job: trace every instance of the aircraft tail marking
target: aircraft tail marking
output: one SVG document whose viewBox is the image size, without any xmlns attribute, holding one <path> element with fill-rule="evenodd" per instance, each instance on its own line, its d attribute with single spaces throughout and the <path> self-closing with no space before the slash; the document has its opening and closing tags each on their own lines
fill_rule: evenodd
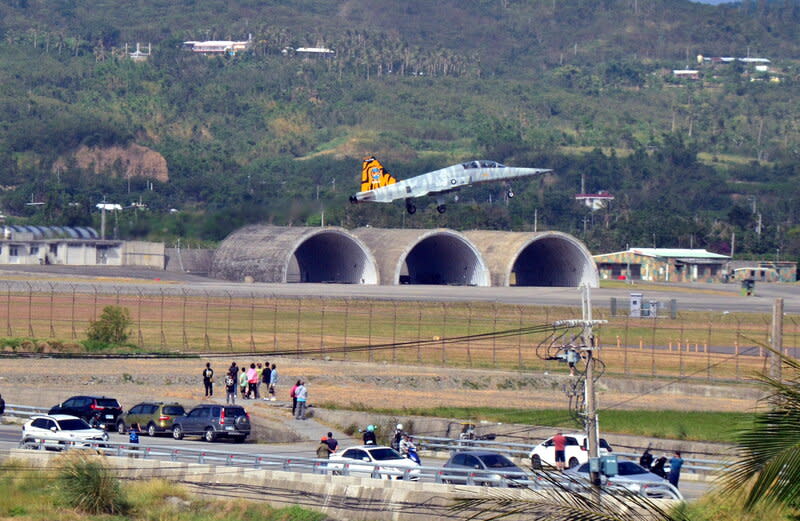
<svg viewBox="0 0 800 521">
<path fill-rule="evenodd" d="M 374 156 L 363 159 L 362 166 L 362 170 L 361 191 L 363 192 L 397 183 L 396 180 L 390 173 Z"/>
</svg>

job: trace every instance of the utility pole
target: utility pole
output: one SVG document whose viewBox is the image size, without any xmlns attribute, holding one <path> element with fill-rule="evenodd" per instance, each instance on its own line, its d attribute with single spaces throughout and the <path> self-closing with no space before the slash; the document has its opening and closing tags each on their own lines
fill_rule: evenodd
<svg viewBox="0 0 800 521">
<path fill-rule="evenodd" d="M 779 354 L 783 354 L 783 340 L 782 342 L 784 301 L 782 298 L 776 298 L 773 307 L 773 313 L 771 327 L 770 343 L 772 350 L 769 354 L 769 377 L 775 380 L 780 381 L 782 377 L 782 360 Z"/>
<path fill-rule="evenodd" d="M 583 296 L 582 300 L 583 308 L 583 330 L 582 334 L 583 348 L 586 352 L 586 370 L 585 393 L 586 413 L 585 424 L 587 431 L 589 458 L 599 458 L 598 441 L 598 425 L 596 409 L 596 400 L 594 384 L 594 342 L 591 300 L 589 285 L 585 283 L 582 287 Z M 598 472 L 592 472 L 590 467 L 590 481 L 598 487 L 600 483 L 600 476 Z"/>
</svg>

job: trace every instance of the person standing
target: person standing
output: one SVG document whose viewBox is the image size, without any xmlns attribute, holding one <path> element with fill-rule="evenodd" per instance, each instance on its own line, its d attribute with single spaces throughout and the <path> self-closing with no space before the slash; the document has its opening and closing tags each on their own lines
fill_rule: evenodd
<svg viewBox="0 0 800 521">
<path fill-rule="evenodd" d="M 679 451 L 675 451 L 672 457 L 669 462 L 670 468 L 668 475 L 668 480 L 674 487 L 678 488 L 678 484 L 680 475 L 681 468 L 684 462 Z"/>
<path fill-rule="evenodd" d="M 297 403 L 297 398 L 296 393 L 297 389 L 301 384 L 301 380 L 298 379 L 295 385 L 291 388 L 290 393 L 290 397 L 292 400 L 292 414 L 294 417 L 296 413 Z"/>
<path fill-rule="evenodd" d="M 235 404 L 236 394 L 236 381 L 235 377 L 228 373 L 225 378 L 226 396 L 226 403 L 231 405 Z"/>
<path fill-rule="evenodd" d="M 235 361 L 233 361 L 230 366 L 228 370 L 228 374 L 230 374 L 234 379 L 238 379 L 238 375 L 239 371 L 237 365 Z"/>
<path fill-rule="evenodd" d="M 205 397 L 209 397 L 213 396 L 213 376 L 214 372 L 211 366 L 210 362 L 206 362 L 206 368 L 202 371 L 203 382 L 205 390 Z"/>
<path fill-rule="evenodd" d="M 247 397 L 251 399 L 256 397 L 255 395 L 257 391 L 256 387 L 258 380 L 257 371 L 255 363 L 251 363 L 249 368 L 246 373 L 247 375 L 247 383 L 248 387 L 247 392 Z"/>
<path fill-rule="evenodd" d="M 300 380 L 300 384 L 296 389 L 295 393 L 297 400 L 297 409 L 295 418 L 299 420 L 305 420 L 306 405 L 308 392 L 304 382 Z"/>
<path fill-rule="evenodd" d="M 330 458 L 330 454 L 333 452 L 330 448 L 327 442 L 329 440 L 324 435 L 321 439 L 320 443 L 316 450 L 316 458 L 321 459 L 327 460 Z M 327 470 L 327 462 L 322 462 L 320 465 L 321 472 L 326 474 Z"/>
<path fill-rule="evenodd" d="M 338 446 L 338 442 L 334 437 L 331 431 L 327 433 L 327 438 L 326 442 L 331 450 L 331 452 L 335 452 Z"/>
<path fill-rule="evenodd" d="M 262 365 L 259 361 L 256 368 L 256 381 L 255 394 L 254 399 L 260 399 L 260 389 L 262 381 L 262 377 L 263 369 Z"/>
<path fill-rule="evenodd" d="M 377 441 L 375 433 L 375 429 L 374 425 L 369 424 L 366 428 L 362 435 L 362 440 L 364 445 L 376 445 Z"/>
<path fill-rule="evenodd" d="M 248 380 L 245 367 L 241 367 L 241 371 L 238 377 L 238 382 L 240 390 L 241 398 L 243 399 L 247 399 Z"/>
<path fill-rule="evenodd" d="M 269 392 L 271 401 L 276 401 L 276 388 L 278 384 L 279 378 L 278 372 L 276 368 L 276 364 L 273 363 L 271 366 L 270 379 Z"/>
<path fill-rule="evenodd" d="M 555 461 L 557 470 L 563 471 L 565 467 L 565 457 L 566 437 L 559 431 L 552 439 L 553 444 L 555 452 Z"/>
<path fill-rule="evenodd" d="M 328 437 L 323 436 L 318 447 L 316 451 L 317 458 L 322 459 L 329 459 L 331 453 L 333 452 L 328 444 Z"/>
<path fill-rule="evenodd" d="M 0 415 L 1 417 L 4 413 L 5 409 L 5 402 L 1 394 L 0 397 Z"/>
<path fill-rule="evenodd" d="M 265 390 L 264 391 L 262 400 L 267 401 L 269 400 L 268 393 L 269 395 L 269 388 L 271 372 L 270 366 L 269 362 L 265 362 L 263 370 L 261 376 L 261 381 Z"/>
</svg>

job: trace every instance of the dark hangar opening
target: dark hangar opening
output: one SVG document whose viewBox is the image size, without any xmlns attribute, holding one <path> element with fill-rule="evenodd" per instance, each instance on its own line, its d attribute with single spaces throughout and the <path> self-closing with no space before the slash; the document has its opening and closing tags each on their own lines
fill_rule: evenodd
<svg viewBox="0 0 800 521">
<path fill-rule="evenodd" d="M 404 266 L 400 276 L 400 284 L 457 285 L 472 285 L 483 286 L 487 285 L 485 268 L 476 251 L 462 240 L 452 235 L 441 234 L 429 237 L 416 244 L 406 256 Z"/>
<path fill-rule="evenodd" d="M 533 242 L 523 249 L 515 261 L 512 270 L 511 286 L 577 287 L 581 284 L 586 263 L 591 262 L 580 249 L 569 241 L 558 237 L 547 237 Z"/>
<path fill-rule="evenodd" d="M 296 249 L 287 269 L 287 282 L 320 283 L 373 284 L 377 284 L 377 273 L 375 267 L 362 247 L 350 238 L 342 234 L 329 232 L 317 234 L 307 239 Z"/>
</svg>

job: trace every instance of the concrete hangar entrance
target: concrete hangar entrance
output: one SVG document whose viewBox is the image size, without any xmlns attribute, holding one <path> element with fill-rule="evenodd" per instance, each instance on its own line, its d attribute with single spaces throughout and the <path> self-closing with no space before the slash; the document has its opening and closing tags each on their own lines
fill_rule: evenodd
<svg viewBox="0 0 800 521">
<path fill-rule="evenodd" d="M 232 233 L 215 252 L 211 276 L 240 282 L 248 277 L 257 282 L 318 282 L 395 285 L 400 284 L 425 284 L 491 286 L 578 286 L 585 282 L 596 287 L 598 283 L 597 269 L 588 250 L 574 237 L 558 232 L 527 233 L 517 232 L 473 231 L 462 233 L 445 229 L 423 230 L 364 228 L 348 231 L 341 228 L 305 228 L 252 225 Z"/>
</svg>

